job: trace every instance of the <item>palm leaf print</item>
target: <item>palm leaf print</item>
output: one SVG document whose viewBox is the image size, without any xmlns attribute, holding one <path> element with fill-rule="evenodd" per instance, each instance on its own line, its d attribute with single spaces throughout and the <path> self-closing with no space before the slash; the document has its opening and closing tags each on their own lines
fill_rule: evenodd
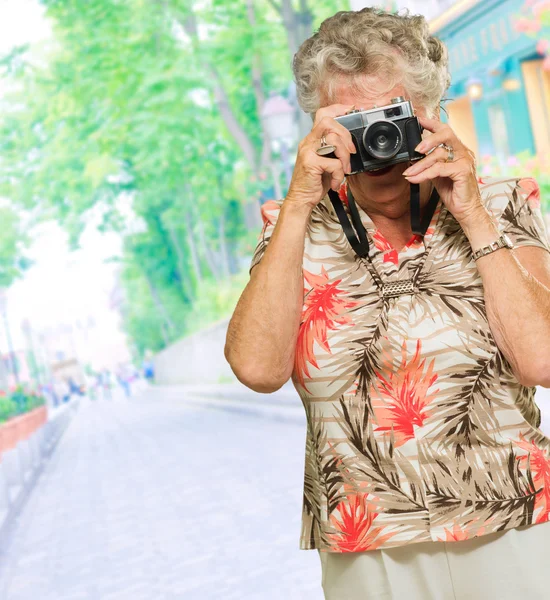
<svg viewBox="0 0 550 600">
<path fill-rule="evenodd" d="M 503 230 L 512 238 L 513 244 L 530 245 L 550 249 L 546 235 L 546 229 L 540 208 L 540 190 L 535 180 L 531 178 L 510 181 L 510 200 L 503 212 L 503 216 L 508 225 Z"/>
<path fill-rule="evenodd" d="M 395 445 L 399 446 L 415 436 L 415 428 L 423 426 L 424 421 L 431 416 L 430 404 L 434 401 L 439 389 L 430 389 L 436 381 L 439 376 L 433 372 L 435 360 L 426 365 L 426 359 L 421 359 L 421 340 L 417 340 L 415 355 L 408 361 L 406 341 L 402 343 L 401 352 L 402 356 L 401 363 L 395 367 L 391 356 L 387 356 L 382 366 L 384 373 L 389 373 L 387 379 L 381 372 L 377 373 L 377 381 L 373 383 L 373 420 L 378 425 L 374 428 L 374 432 L 388 432 L 393 431 L 395 438 Z"/>
<path fill-rule="evenodd" d="M 317 415 L 313 406 L 307 408 L 308 435 L 306 442 L 306 461 L 304 491 L 304 511 L 310 520 L 311 530 L 316 529 L 317 534 L 326 535 L 327 531 L 320 532 L 319 525 L 323 517 L 330 515 L 343 498 L 342 492 L 344 480 L 342 473 L 344 466 L 342 461 L 334 451 L 333 447 L 328 440 L 328 436 L 322 422 Z"/>
<path fill-rule="evenodd" d="M 304 278 L 311 287 L 310 291 L 304 288 L 304 305 L 301 323 L 296 345 L 295 364 L 296 379 L 305 390 L 309 392 L 304 382 L 305 377 L 311 377 L 307 363 L 318 369 L 318 365 L 313 351 L 314 341 L 326 352 L 331 352 L 327 339 L 327 331 L 336 329 L 338 325 L 351 324 L 351 319 L 347 313 L 351 308 L 355 307 L 357 303 L 344 297 L 344 291 L 338 287 L 342 280 L 329 281 L 329 277 L 323 265 L 319 276 L 304 270 Z"/>
<path fill-rule="evenodd" d="M 419 457 L 427 485 L 427 496 L 429 504 L 433 509 L 432 522 L 434 526 L 457 522 L 469 522 L 475 517 L 481 523 L 487 525 L 498 519 L 495 530 L 505 529 L 508 524 L 515 526 L 529 523 L 538 491 L 532 477 L 530 465 L 523 471 L 519 468 L 518 457 L 511 444 L 494 448 L 479 446 L 473 451 L 469 450 L 464 459 L 457 463 L 449 456 L 443 455 L 428 443 L 422 443 Z"/>
<path fill-rule="evenodd" d="M 516 442 L 517 446 L 526 450 L 529 454 L 517 457 L 518 462 L 527 467 L 532 472 L 534 481 L 538 491 L 535 501 L 534 511 L 537 513 L 536 518 L 536 522 L 543 522 L 549 520 L 550 514 L 550 460 L 548 456 L 548 448 L 543 448 L 536 444 L 534 440 L 527 440 L 523 434 L 520 434 L 520 440 Z"/>
<path fill-rule="evenodd" d="M 453 449 L 458 459 L 464 453 L 466 448 L 483 446 L 493 447 L 497 444 L 494 435 L 499 426 L 495 410 L 509 408 L 504 397 L 500 400 L 498 390 L 498 381 L 504 369 L 502 354 L 498 350 L 487 359 L 484 355 L 479 356 L 474 364 L 464 365 L 457 363 L 455 372 L 460 373 L 459 377 L 448 372 L 443 374 L 450 385 L 433 403 L 433 417 L 428 424 L 427 434 L 440 451 Z"/>
<path fill-rule="evenodd" d="M 384 527 L 374 525 L 377 514 L 375 504 L 369 501 L 367 494 L 357 494 L 349 493 L 347 498 L 338 505 L 336 513 L 330 519 L 333 526 L 339 533 L 329 535 L 332 547 L 341 552 L 358 552 L 376 549 L 397 533 L 397 531 L 391 531 L 384 533 Z"/>
<path fill-rule="evenodd" d="M 354 400 L 346 401 L 342 396 L 338 413 L 340 425 L 354 453 L 354 460 L 346 459 L 347 465 L 354 478 L 355 482 L 374 495 L 378 497 L 378 507 L 386 512 L 399 513 L 409 513 L 427 510 L 423 501 L 420 481 L 409 481 L 407 487 L 401 485 L 401 479 L 397 463 L 393 435 L 378 443 L 376 439 L 366 406 L 354 406 L 352 414 L 351 406 Z M 399 456 L 399 461 L 404 463 L 408 462 L 404 456 Z M 415 472 L 411 465 L 408 475 Z"/>
</svg>

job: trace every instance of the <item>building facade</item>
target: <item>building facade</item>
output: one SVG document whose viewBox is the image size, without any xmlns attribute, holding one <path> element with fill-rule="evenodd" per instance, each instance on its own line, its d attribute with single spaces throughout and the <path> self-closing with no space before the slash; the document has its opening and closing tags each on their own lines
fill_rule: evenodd
<svg viewBox="0 0 550 600">
<path fill-rule="evenodd" d="M 449 122 L 463 140 L 479 157 L 495 156 L 502 165 L 513 155 L 525 152 L 540 155 L 550 152 L 550 73 L 542 68 L 543 58 L 536 50 L 537 39 L 516 31 L 515 24 L 523 14 L 524 0 L 461 0 L 430 22 L 431 32 L 445 42 L 449 50 L 452 85 L 447 94 L 449 101 L 445 103 Z M 549 33 L 542 30 L 537 36 L 543 37 Z"/>
</svg>

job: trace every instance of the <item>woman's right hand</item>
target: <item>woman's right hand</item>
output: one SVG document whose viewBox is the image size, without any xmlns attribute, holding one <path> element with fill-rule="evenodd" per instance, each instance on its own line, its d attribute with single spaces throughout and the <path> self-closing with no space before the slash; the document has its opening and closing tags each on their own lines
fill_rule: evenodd
<svg viewBox="0 0 550 600">
<path fill-rule="evenodd" d="M 330 188 L 337 192 L 346 174 L 351 172 L 350 154 L 355 153 L 356 149 L 349 131 L 334 118 L 345 114 L 355 107 L 347 105 L 335 104 L 318 110 L 310 133 L 300 142 L 293 174 L 285 202 L 292 202 L 312 208 L 320 202 Z M 329 158 L 317 155 L 316 150 L 321 146 L 321 139 L 324 134 L 327 143 L 336 147 L 335 154 L 337 158 Z"/>
</svg>

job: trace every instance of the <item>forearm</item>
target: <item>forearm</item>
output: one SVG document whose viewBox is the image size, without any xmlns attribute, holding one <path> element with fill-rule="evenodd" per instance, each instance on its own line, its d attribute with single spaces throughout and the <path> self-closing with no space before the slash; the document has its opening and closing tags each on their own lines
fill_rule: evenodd
<svg viewBox="0 0 550 600">
<path fill-rule="evenodd" d="M 478 259 L 477 264 L 483 283 L 487 315 L 490 327 L 497 344 L 512 366 L 516 374 L 525 385 L 533 385 L 547 361 L 546 357 L 550 349 L 550 291 L 529 273 L 521 264 L 512 250 L 504 248 L 491 253 Z M 484 211 L 469 223 L 461 223 L 474 251 L 496 240 L 500 234 L 489 213 Z"/>
<path fill-rule="evenodd" d="M 291 376 L 303 302 L 303 275 L 302 270 L 305 234 L 311 210 L 285 201 L 282 206 L 278 220 L 261 262 L 252 269 L 251 279 L 242 294 L 236 307 L 228 328 L 225 350 L 225 355 L 233 370 L 242 383 L 259 391 L 269 392 L 278 388 Z"/>
</svg>

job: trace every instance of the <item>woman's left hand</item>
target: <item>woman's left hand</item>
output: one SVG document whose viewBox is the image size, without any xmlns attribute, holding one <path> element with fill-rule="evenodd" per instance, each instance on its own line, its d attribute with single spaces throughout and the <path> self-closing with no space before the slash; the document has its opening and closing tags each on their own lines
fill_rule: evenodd
<svg viewBox="0 0 550 600">
<path fill-rule="evenodd" d="M 428 180 L 432 180 L 444 204 L 460 224 L 468 221 L 484 210 L 479 189 L 474 153 L 462 143 L 449 125 L 436 120 L 418 116 L 418 120 L 423 127 L 433 133 L 417 146 L 416 151 L 425 154 L 431 150 L 429 154 L 409 167 L 404 173 L 409 183 L 420 183 Z M 451 147 L 454 154 L 453 161 L 447 162 L 449 154 L 448 150 L 439 144 L 444 144 Z"/>
</svg>

